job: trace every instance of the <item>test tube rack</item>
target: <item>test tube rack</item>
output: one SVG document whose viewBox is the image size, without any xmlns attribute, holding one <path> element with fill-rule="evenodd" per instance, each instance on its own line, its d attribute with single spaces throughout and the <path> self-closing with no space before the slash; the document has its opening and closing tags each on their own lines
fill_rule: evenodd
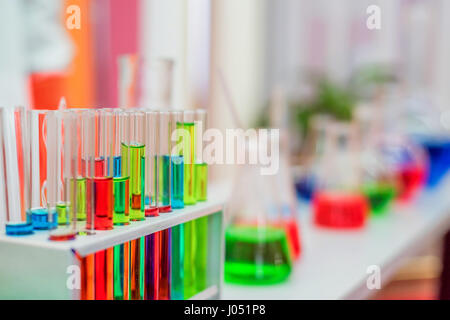
<svg viewBox="0 0 450 320">
<path fill-rule="evenodd" d="M 209 198 L 206 202 L 198 202 L 195 206 L 190 206 L 141 221 L 134 222 L 126 226 L 117 226 L 113 230 L 103 231 L 96 231 L 96 235 L 84 236 L 78 236 L 75 240 L 62 242 L 55 242 L 48 240 L 49 231 L 36 231 L 33 235 L 18 237 L 7 236 L 3 233 L 0 237 L 0 299 L 81 299 L 81 289 L 75 277 L 79 276 L 80 259 L 90 254 L 193 220 L 201 217 L 208 216 L 208 253 L 207 288 L 189 299 L 197 300 L 214 299 L 219 299 L 223 280 L 224 235 L 223 212 L 224 204 L 222 200 Z"/>
</svg>

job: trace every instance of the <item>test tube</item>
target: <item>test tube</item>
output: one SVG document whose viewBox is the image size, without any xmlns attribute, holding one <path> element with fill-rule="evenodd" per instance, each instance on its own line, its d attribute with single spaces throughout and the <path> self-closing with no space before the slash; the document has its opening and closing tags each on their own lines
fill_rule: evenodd
<svg viewBox="0 0 450 320">
<path fill-rule="evenodd" d="M 113 300 L 114 291 L 113 280 L 113 252 L 114 254 L 113 248 L 107 248 L 107 249 L 99 251 L 94 254 L 95 282 L 95 300 Z"/>
<path fill-rule="evenodd" d="M 145 114 L 145 156 L 145 215 L 148 217 L 158 216 L 159 212 L 158 207 L 158 183 L 157 185 L 158 177 L 158 160 L 156 162 L 158 142 L 157 140 L 158 136 L 158 112 L 154 111 L 146 111 Z"/>
<path fill-rule="evenodd" d="M 86 111 L 81 114 L 82 120 L 82 124 L 81 129 L 82 133 L 81 164 L 81 171 L 85 189 L 84 194 L 84 201 L 86 205 L 86 223 L 84 232 L 81 234 L 87 235 L 91 235 L 95 234 L 95 212 L 94 189 L 95 167 L 95 144 L 96 142 L 94 138 L 96 133 L 95 126 L 96 128 L 96 115 L 94 111 Z M 77 185 L 77 193 L 79 187 Z"/>
<path fill-rule="evenodd" d="M 54 229 L 57 225 L 56 200 L 57 187 L 56 166 L 56 142 L 57 121 L 55 111 L 33 110 L 30 115 L 30 131 L 31 147 L 30 151 L 31 171 L 31 204 L 29 209 L 34 229 L 41 230 Z"/>
<path fill-rule="evenodd" d="M 95 113 L 91 109 L 76 113 L 80 125 L 77 129 L 78 135 L 80 137 L 81 143 L 79 150 L 77 150 L 77 157 L 79 157 L 76 184 L 76 204 L 77 220 L 84 219 L 86 221 L 85 229 L 78 234 L 85 235 L 95 235 L 94 224 L 93 196 L 91 196 L 93 187 L 93 180 L 90 178 L 94 170 L 95 141 L 93 139 L 95 132 Z M 95 300 L 95 254 L 90 254 L 82 259 L 81 267 L 82 279 L 81 299 L 85 300 Z"/>
<path fill-rule="evenodd" d="M 122 144 L 129 145 L 130 129 L 129 113 L 119 111 L 114 114 L 115 127 L 114 130 L 114 142 L 113 165 L 114 197 L 114 213 L 113 220 L 115 225 L 125 225 L 129 224 L 130 197 L 129 192 L 130 176 L 129 161 L 122 161 L 122 152 L 124 152 L 129 153 L 130 149 L 126 148 L 122 151 Z M 129 154 L 125 157 L 129 159 Z"/>
<path fill-rule="evenodd" d="M 172 133 L 171 139 L 173 143 L 171 159 L 172 163 L 172 193 L 172 208 L 176 209 L 180 209 L 184 207 L 184 173 L 183 142 L 183 131 L 180 127 L 183 123 L 183 113 L 180 111 L 173 111 L 172 114 L 173 120 L 172 122 L 177 130 Z M 184 300 L 184 224 L 180 224 L 173 227 L 171 231 L 171 253 L 172 257 L 171 274 L 171 299 L 176 300 Z"/>
<path fill-rule="evenodd" d="M 145 267 L 145 236 L 131 241 L 130 242 L 130 300 L 143 300 L 144 298 L 145 285 L 144 283 L 145 275 L 144 271 Z"/>
<path fill-rule="evenodd" d="M 125 162 L 122 159 L 122 144 L 129 145 L 130 131 L 130 114 L 117 109 L 114 113 L 115 128 L 114 129 L 113 178 L 114 184 L 114 215 L 113 217 L 114 225 L 129 225 L 129 210 L 130 206 L 129 183 L 130 172 L 129 167 L 129 161 Z M 130 242 L 125 243 L 114 246 L 114 300 L 129 300 L 129 294 Z M 123 152 L 129 153 L 129 148 L 126 148 Z M 129 159 L 128 153 L 126 158 Z"/>
<path fill-rule="evenodd" d="M 196 243 L 196 248 L 194 251 L 195 256 L 194 260 L 196 292 L 201 292 L 207 288 L 208 240 L 208 226 L 209 222 L 208 215 L 197 219 L 191 222 L 195 224 L 195 233 L 191 235 Z M 203 158 L 203 131 L 206 126 L 206 110 L 202 109 L 195 110 L 195 148 L 195 195 L 196 201 L 207 201 L 207 172 L 208 168 L 206 163 Z"/>
<path fill-rule="evenodd" d="M 196 141 L 195 164 L 195 195 L 196 201 L 207 201 L 207 191 L 208 179 L 207 175 L 208 171 L 207 163 L 203 160 L 203 132 L 206 128 L 206 121 L 207 114 L 206 110 L 202 109 L 195 110 L 196 134 Z"/>
<path fill-rule="evenodd" d="M 109 230 L 113 228 L 113 210 L 114 206 L 113 189 L 113 175 L 112 137 L 113 116 L 111 112 L 101 110 L 96 112 L 96 133 L 95 138 L 97 139 L 95 157 L 95 165 L 93 183 L 94 212 L 95 216 L 94 225 L 96 230 Z"/>
<path fill-rule="evenodd" d="M 171 130 L 172 151 L 171 154 L 171 174 L 171 204 L 173 209 L 179 209 L 184 208 L 184 159 L 182 149 L 183 151 L 183 130 L 181 130 L 179 126 L 183 124 L 183 113 L 180 111 L 173 111 L 171 112 L 173 128 Z"/>
<path fill-rule="evenodd" d="M 135 221 L 144 220 L 145 218 L 144 204 L 145 200 L 143 196 L 145 192 L 145 155 L 144 132 L 145 114 L 139 110 L 134 112 L 129 112 L 130 116 L 130 141 L 129 145 L 125 144 L 122 144 L 122 159 L 124 167 L 129 165 L 130 171 L 130 220 Z"/>
<path fill-rule="evenodd" d="M 126 242 L 119 245 L 114 246 L 114 268 L 113 272 L 114 282 L 114 300 L 129 300 L 129 289 L 130 267 L 130 242 Z"/>
<path fill-rule="evenodd" d="M 58 124 L 57 111 L 49 111 L 47 115 L 47 186 L 47 221 L 48 225 L 47 229 L 52 229 L 56 227 L 57 213 L 56 207 L 58 195 L 58 189 L 59 185 L 58 176 L 58 164 L 61 164 L 58 160 L 59 153 L 58 152 L 58 140 L 60 137 L 60 132 L 58 132 Z M 35 213 L 32 210 L 32 220 Z M 53 218 L 54 215 L 56 219 Z"/>
<path fill-rule="evenodd" d="M 145 215 L 148 217 L 154 217 L 159 215 L 158 204 L 158 172 L 157 149 L 158 143 L 157 139 L 158 125 L 158 112 L 154 111 L 146 111 L 145 140 L 145 152 L 146 156 L 145 161 Z M 160 238 L 161 232 L 155 232 L 145 237 L 145 286 L 145 300 L 159 300 L 159 280 L 160 248 Z"/>
<path fill-rule="evenodd" d="M 76 204 L 74 208 L 77 221 L 86 221 L 87 209 L 87 169 L 86 165 L 87 143 L 87 139 L 90 137 L 86 137 L 87 131 L 86 125 L 90 122 L 85 118 L 88 111 L 86 110 L 71 110 L 75 118 L 76 128 L 73 129 L 76 130 L 77 148 L 73 156 L 77 158 L 76 162 L 75 189 L 75 193 L 76 199 L 71 200 Z"/>
<path fill-rule="evenodd" d="M 183 123 L 176 126 L 180 129 L 184 129 L 183 134 L 183 140 L 184 146 L 182 151 L 183 155 L 184 163 L 184 205 L 191 205 L 196 203 L 195 190 L 195 112 L 191 110 L 188 110 L 183 112 Z"/>
<path fill-rule="evenodd" d="M 78 164 L 78 146 L 79 140 L 77 134 L 77 118 L 73 112 L 69 111 L 60 112 L 56 112 L 57 124 L 57 132 L 55 132 L 57 139 L 56 167 L 57 183 L 57 196 L 56 209 L 58 216 L 58 229 L 50 233 L 50 240 L 55 241 L 60 241 L 73 240 L 76 236 L 77 231 L 76 228 L 76 186 L 75 181 Z"/>
<path fill-rule="evenodd" d="M 2 151 L 0 155 L 0 205 L 2 210 L 6 213 L 5 222 L 5 231 L 8 236 L 19 236 L 33 234 L 33 228 L 29 214 L 26 209 L 28 208 L 30 200 L 30 190 L 29 143 L 29 127 L 28 116 L 23 108 L 0 108 L 0 146 Z"/>
<path fill-rule="evenodd" d="M 158 205 L 159 213 L 172 212 L 171 201 L 171 128 L 173 128 L 172 119 L 170 112 L 159 112 L 158 131 L 158 140 L 157 163 L 158 172 L 157 187 L 159 195 L 158 198 Z"/>
<path fill-rule="evenodd" d="M 157 178 L 159 198 L 158 199 L 159 204 L 158 205 L 159 213 L 171 212 L 171 137 L 171 128 L 174 128 L 174 124 L 170 112 L 159 112 L 158 131 L 158 146 L 157 157 L 158 179 Z M 171 276 L 170 272 L 171 252 L 171 229 L 166 229 L 160 232 L 160 253 L 159 276 L 159 300 L 170 300 L 170 290 Z"/>
</svg>

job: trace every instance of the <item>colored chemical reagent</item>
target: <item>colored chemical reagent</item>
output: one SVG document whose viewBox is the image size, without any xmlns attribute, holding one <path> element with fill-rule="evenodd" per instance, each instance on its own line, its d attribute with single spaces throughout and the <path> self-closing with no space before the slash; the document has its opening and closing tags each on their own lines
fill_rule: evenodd
<svg viewBox="0 0 450 320">
<path fill-rule="evenodd" d="M 123 167 L 130 168 L 130 180 L 129 184 L 130 202 L 130 221 L 139 221 L 145 219 L 145 206 L 144 202 L 145 200 L 143 196 L 145 193 L 145 145 L 141 144 L 135 144 L 128 146 L 122 143 L 122 155 Z"/>
<path fill-rule="evenodd" d="M 334 192 L 325 192 L 321 191 L 316 193 L 313 201 L 314 219 L 315 224 L 320 226 L 339 229 L 350 229 L 363 227 L 367 219 L 367 214 L 369 209 L 369 205 L 366 199 L 363 195 L 358 193 Z"/>
<path fill-rule="evenodd" d="M 199 163 L 195 164 L 195 173 L 196 177 L 195 178 L 195 193 L 196 201 L 206 201 L 207 199 L 207 183 L 208 179 L 207 177 L 208 167 L 206 163 Z"/>
<path fill-rule="evenodd" d="M 418 165 L 406 165 L 401 168 L 397 174 L 398 187 L 397 196 L 400 201 L 408 201 L 412 199 L 420 188 L 424 185 L 425 178 L 426 175 L 424 166 Z"/>
<path fill-rule="evenodd" d="M 395 197 L 396 191 L 395 193 L 395 189 L 392 185 L 386 184 L 374 184 L 368 185 L 363 187 L 363 192 L 368 200 L 370 207 L 371 212 L 375 215 L 380 215 L 387 212 L 392 201 Z"/>
<path fill-rule="evenodd" d="M 286 234 L 284 229 L 266 226 L 262 227 L 253 226 L 235 225 L 227 228 L 225 235 L 226 246 L 225 281 L 232 283 L 255 285 L 275 284 L 283 281 L 287 279 L 292 269 Z"/>
<path fill-rule="evenodd" d="M 184 160 L 183 156 L 172 156 L 172 181 L 171 186 L 172 188 L 171 193 L 172 199 L 171 204 L 173 209 L 179 209 L 184 208 Z"/>
</svg>

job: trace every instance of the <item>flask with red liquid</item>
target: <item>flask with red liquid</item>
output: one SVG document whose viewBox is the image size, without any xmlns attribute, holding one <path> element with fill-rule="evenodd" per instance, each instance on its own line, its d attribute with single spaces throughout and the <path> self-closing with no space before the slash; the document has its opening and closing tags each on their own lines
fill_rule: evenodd
<svg viewBox="0 0 450 320">
<path fill-rule="evenodd" d="M 314 222 L 317 226 L 339 229 L 351 229 L 360 228 L 364 226 L 366 222 L 369 209 L 369 205 L 365 197 L 361 191 L 360 181 L 361 175 L 361 164 L 358 157 L 356 139 L 355 140 L 356 130 L 354 124 L 338 122 L 334 122 L 329 125 L 329 138 L 324 156 L 325 160 L 322 166 L 324 181 L 321 182 L 321 187 L 315 195 L 313 201 Z"/>
</svg>

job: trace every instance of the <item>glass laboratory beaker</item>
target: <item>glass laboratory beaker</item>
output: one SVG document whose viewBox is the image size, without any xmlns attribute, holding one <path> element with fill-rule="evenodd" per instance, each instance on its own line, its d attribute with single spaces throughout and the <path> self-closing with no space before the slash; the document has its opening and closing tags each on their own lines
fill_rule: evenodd
<svg viewBox="0 0 450 320">
<path fill-rule="evenodd" d="M 425 151 L 428 158 L 428 167 L 426 179 L 426 183 L 427 187 L 432 188 L 439 184 L 450 169 L 450 138 L 445 134 L 431 134 L 427 135 L 415 135 L 412 137 L 414 142 L 418 143 Z"/>
<path fill-rule="evenodd" d="M 394 170 L 383 152 L 383 145 L 388 141 L 387 136 L 383 134 L 382 126 L 383 126 L 381 114 L 382 109 L 377 105 L 364 105 L 357 108 L 355 112 L 355 125 L 357 128 L 357 136 L 359 143 L 359 152 L 361 164 L 361 189 L 368 201 L 370 208 L 372 214 L 377 216 L 388 212 L 388 210 L 397 193 L 397 181 Z"/>
<path fill-rule="evenodd" d="M 357 146 L 355 136 L 355 128 L 354 124 L 340 123 L 337 122 L 329 125 L 330 143 L 325 151 L 324 157 L 325 160 L 322 165 L 323 180 L 320 184 L 320 188 L 315 195 L 313 201 L 314 220 L 315 224 L 325 227 L 343 229 L 359 228 L 365 225 L 369 206 L 365 197 L 362 193 L 360 184 L 361 174 L 361 166 L 357 151 Z"/>
<path fill-rule="evenodd" d="M 272 176 L 273 180 L 272 188 L 274 188 L 273 193 L 275 195 L 276 207 L 281 218 L 281 221 L 286 231 L 287 236 L 292 259 L 295 260 L 299 258 L 301 250 L 299 228 L 297 220 L 299 215 L 297 207 L 297 202 L 295 198 L 294 182 L 291 176 L 291 169 L 289 160 L 288 139 L 287 134 L 284 130 L 280 130 L 279 168 L 277 173 Z"/>
<path fill-rule="evenodd" d="M 227 211 L 227 215 L 230 222 L 225 232 L 226 253 L 225 260 L 225 281 L 240 284 L 270 284 L 282 282 L 291 274 L 292 264 L 287 234 L 281 222 L 281 218 L 277 209 L 277 203 L 273 193 L 273 180 L 270 176 L 261 174 L 261 166 L 254 164 L 240 165 L 232 196 Z M 248 154 L 256 151 L 256 139 L 251 141 L 247 149 Z"/>
<path fill-rule="evenodd" d="M 308 202 L 312 200 L 315 192 L 318 187 L 318 183 L 324 179 L 320 177 L 322 165 L 327 136 L 327 126 L 331 123 L 329 115 L 318 114 L 311 119 L 311 129 L 309 135 L 313 151 L 310 159 L 306 159 L 306 163 L 304 168 L 297 178 L 295 183 L 297 195 L 303 200 Z"/>
<path fill-rule="evenodd" d="M 397 199 L 401 202 L 409 202 L 414 198 L 425 184 L 427 176 L 428 160 L 427 156 L 422 147 L 410 139 L 404 136 L 391 134 L 382 141 L 381 149 L 384 157 L 394 173 L 396 178 L 397 194 Z"/>
<path fill-rule="evenodd" d="M 0 227 L 5 229 L 6 235 L 13 236 L 20 236 L 34 233 L 30 215 L 28 209 L 30 202 L 30 175 L 31 171 L 29 159 L 30 147 L 30 125 L 27 112 L 22 108 L 0 108 L 0 145 L 2 152 L 0 154 Z"/>
</svg>

